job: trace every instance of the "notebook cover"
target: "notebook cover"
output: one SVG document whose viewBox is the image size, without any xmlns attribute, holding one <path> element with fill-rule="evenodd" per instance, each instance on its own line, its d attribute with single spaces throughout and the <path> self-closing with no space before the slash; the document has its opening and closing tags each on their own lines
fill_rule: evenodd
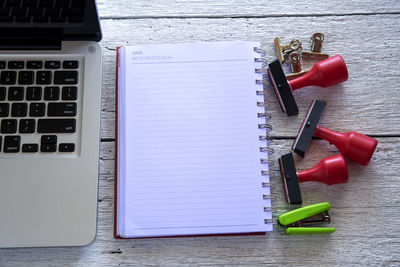
<svg viewBox="0 0 400 267">
<path fill-rule="evenodd" d="M 117 162 L 118 158 L 118 83 L 118 71 L 120 67 L 120 50 L 123 46 L 117 47 L 116 60 L 116 93 L 115 108 L 116 106 L 115 114 L 116 112 L 115 119 L 115 160 L 114 165 L 115 169 L 114 174 L 115 172 L 114 183 L 114 239 L 139 239 L 162 238 L 171 238 L 190 237 L 205 236 L 203 237 L 212 236 L 232 236 L 261 235 L 265 235 L 267 232 L 260 232 L 238 233 L 228 233 L 212 234 L 190 235 L 185 235 L 163 236 L 141 237 L 131 237 L 127 238 L 119 236 L 117 233 L 117 198 L 118 192 L 117 188 L 118 180 L 118 166 Z"/>
<path fill-rule="evenodd" d="M 116 87 L 115 114 L 115 160 L 114 164 L 115 172 L 114 170 L 115 175 L 114 190 L 114 238 L 120 238 L 117 234 L 117 181 L 118 174 L 117 176 L 118 169 L 117 166 L 118 166 L 117 162 L 118 150 L 118 70 L 120 66 L 120 54 L 119 52 L 121 47 L 117 47 L 116 60 Z"/>
</svg>

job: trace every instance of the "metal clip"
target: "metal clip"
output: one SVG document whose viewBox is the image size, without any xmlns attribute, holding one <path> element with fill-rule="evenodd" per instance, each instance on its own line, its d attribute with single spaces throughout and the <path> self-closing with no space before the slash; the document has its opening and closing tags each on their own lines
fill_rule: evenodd
<svg viewBox="0 0 400 267">
<path fill-rule="evenodd" d="M 289 55 L 289 61 L 291 65 L 292 73 L 286 75 L 286 78 L 289 80 L 293 79 L 302 75 L 308 72 L 310 70 L 302 70 L 300 56 L 301 55 L 296 52 L 294 52 Z"/>
<path fill-rule="evenodd" d="M 324 35 L 321 33 L 314 33 L 311 38 L 310 40 L 311 44 L 311 51 L 302 51 L 303 57 L 308 58 L 320 60 L 324 59 L 329 58 L 329 55 L 325 53 L 321 53 L 322 45 L 322 44 L 324 40 Z"/>
<path fill-rule="evenodd" d="M 324 35 L 321 33 L 314 33 L 311 38 L 310 40 L 311 42 L 311 50 L 312 52 L 316 52 L 320 53 L 322 48 L 322 44 L 324 40 Z"/>
<path fill-rule="evenodd" d="M 294 39 L 290 42 L 286 44 L 281 44 L 280 38 L 278 37 L 277 36 L 274 40 L 276 55 L 277 57 L 280 61 L 282 63 L 288 58 L 289 54 L 296 51 L 296 52 L 300 52 L 302 48 L 301 43 L 298 39 Z"/>
</svg>

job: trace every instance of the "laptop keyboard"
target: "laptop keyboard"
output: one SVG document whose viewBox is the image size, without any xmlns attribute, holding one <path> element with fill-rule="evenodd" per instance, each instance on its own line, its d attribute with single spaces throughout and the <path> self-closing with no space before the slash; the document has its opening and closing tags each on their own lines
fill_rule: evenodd
<svg viewBox="0 0 400 267">
<path fill-rule="evenodd" d="M 0 23 L 5 22 L 9 23 L 13 22 L 20 23 L 71 23 L 79 23 L 83 22 L 85 2 L 84 0 L 0 0 Z"/>
<path fill-rule="evenodd" d="M 0 58 L 0 154 L 31 153 L 62 153 L 62 154 L 75 152 L 78 141 L 78 130 L 80 94 L 79 85 L 79 71 L 83 62 L 77 59 L 25 60 L 4 60 Z"/>
</svg>

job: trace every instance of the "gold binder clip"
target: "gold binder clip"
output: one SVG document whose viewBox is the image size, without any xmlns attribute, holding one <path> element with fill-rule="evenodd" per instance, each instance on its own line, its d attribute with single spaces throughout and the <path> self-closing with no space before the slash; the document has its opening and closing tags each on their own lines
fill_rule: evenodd
<svg viewBox="0 0 400 267">
<path fill-rule="evenodd" d="M 302 52 L 302 56 L 306 58 L 317 59 L 317 60 L 329 58 L 329 54 L 323 53 L 322 52 L 321 54 L 322 44 L 324 40 L 324 35 L 321 33 L 314 33 L 311 38 L 310 40 L 311 42 L 311 51 L 304 51 Z"/>
<path fill-rule="evenodd" d="M 292 73 L 286 75 L 286 78 L 289 80 L 293 79 L 302 75 L 308 72 L 308 70 L 302 70 L 300 56 L 297 52 L 292 52 L 289 56 L 288 61 L 289 61 L 291 65 Z"/>
<path fill-rule="evenodd" d="M 283 63 L 290 53 L 295 52 L 295 51 L 300 52 L 302 47 L 301 48 L 301 43 L 298 39 L 294 39 L 290 42 L 286 44 L 281 44 L 280 38 L 278 37 L 277 36 L 274 40 L 276 56 L 281 61 L 279 62 Z"/>
</svg>

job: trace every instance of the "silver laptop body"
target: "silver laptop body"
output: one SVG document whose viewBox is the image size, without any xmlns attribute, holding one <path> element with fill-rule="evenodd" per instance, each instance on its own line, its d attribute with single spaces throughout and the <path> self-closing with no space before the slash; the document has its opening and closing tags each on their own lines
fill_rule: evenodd
<svg viewBox="0 0 400 267">
<path fill-rule="evenodd" d="M 81 38 L 86 40 L 79 40 L 79 35 L 64 37 L 65 31 L 57 49 L 51 46 L 24 50 L 19 47 L 13 51 L 13 41 L 4 41 L 8 46 L 0 50 L 0 133 L 1 139 L 0 162 L 0 247 L 82 246 L 94 241 L 96 234 L 100 125 L 102 66 L 101 47 L 96 41 L 100 40 L 101 34 L 97 32 L 97 38 Z M 93 1 L 86 1 L 86 8 L 95 6 Z M 85 25 L 85 21 L 78 22 L 75 27 Z M 97 13 L 93 21 L 98 21 Z M 42 22 L 41 26 L 47 28 Z"/>
</svg>

